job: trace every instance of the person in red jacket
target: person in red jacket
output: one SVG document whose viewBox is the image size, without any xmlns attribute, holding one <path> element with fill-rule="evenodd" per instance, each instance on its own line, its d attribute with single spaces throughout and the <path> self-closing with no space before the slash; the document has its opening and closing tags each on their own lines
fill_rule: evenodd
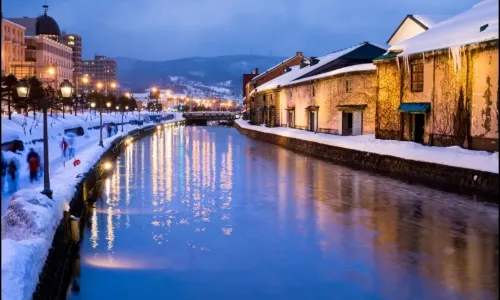
<svg viewBox="0 0 500 300">
<path fill-rule="evenodd" d="M 40 156 L 33 150 L 35 149 L 30 149 L 30 151 L 27 158 L 29 166 L 30 176 L 30 182 L 33 182 L 33 180 L 38 180 L 38 171 L 40 167 Z"/>
</svg>

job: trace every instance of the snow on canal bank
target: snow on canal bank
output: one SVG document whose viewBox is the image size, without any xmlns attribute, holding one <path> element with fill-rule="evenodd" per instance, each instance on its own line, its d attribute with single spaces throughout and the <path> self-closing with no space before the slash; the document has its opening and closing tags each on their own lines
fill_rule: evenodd
<svg viewBox="0 0 500 300">
<path fill-rule="evenodd" d="M 353 136 L 343 136 L 319 133 L 316 134 L 312 132 L 285 127 L 275 127 L 271 128 L 251 125 L 247 122 L 242 120 L 237 120 L 236 123 L 243 128 L 272 134 L 344 148 L 413 160 L 457 167 L 488 172 L 498 174 L 499 170 L 498 164 L 499 160 L 499 152 L 492 153 L 484 151 L 477 151 L 464 149 L 457 146 L 445 147 L 428 146 L 408 141 L 384 140 L 378 139 L 372 134 Z"/>
</svg>

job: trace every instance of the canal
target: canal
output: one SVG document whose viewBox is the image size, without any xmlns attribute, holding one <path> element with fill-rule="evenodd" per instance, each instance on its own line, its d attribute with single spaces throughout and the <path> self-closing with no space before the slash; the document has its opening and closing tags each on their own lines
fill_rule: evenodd
<svg viewBox="0 0 500 300">
<path fill-rule="evenodd" d="M 67 291 L 69 299 L 386 299 L 498 299 L 498 206 L 481 203 L 477 197 L 454 194 L 328 163 L 240 135 L 235 129 L 226 127 L 182 127 L 166 127 L 127 146 L 114 164 L 113 171 L 105 178 L 99 198 L 91 207 L 80 251 L 78 279 L 80 292 Z"/>
</svg>

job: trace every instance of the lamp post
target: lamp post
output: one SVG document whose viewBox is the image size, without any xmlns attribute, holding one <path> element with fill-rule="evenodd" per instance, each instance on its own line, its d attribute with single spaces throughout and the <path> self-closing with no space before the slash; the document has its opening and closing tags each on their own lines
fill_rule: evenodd
<svg viewBox="0 0 500 300">
<path fill-rule="evenodd" d="M 95 114 L 95 108 L 96 104 L 97 103 L 93 102 L 91 104 L 91 111 L 93 107 L 94 109 L 94 116 Z"/>
<path fill-rule="evenodd" d="M 96 87 L 98 91 L 102 89 L 105 85 L 105 96 L 107 99 L 108 93 L 108 86 L 109 86 L 113 89 L 115 89 L 117 86 L 118 85 L 114 82 L 112 82 L 106 81 L 104 85 L 102 82 L 98 82 L 96 85 Z M 100 135 L 99 146 L 104 147 L 103 142 L 103 138 L 102 133 L 103 129 L 102 114 L 102 97 L 99 97 L 99 101 L 100 119 Z"/>
</svg>

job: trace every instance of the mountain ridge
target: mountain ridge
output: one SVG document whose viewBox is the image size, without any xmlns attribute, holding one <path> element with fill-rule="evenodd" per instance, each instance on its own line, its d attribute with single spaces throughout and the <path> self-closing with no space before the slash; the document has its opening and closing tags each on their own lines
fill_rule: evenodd
<svg viewBox="0 0 500 300">
<path fill-rule="evenodd" d="M 286 59 L 286 57 L 255 55 L 222 55 L 224 56 L 204 57 L 190 57 L 161 61 L 151 61 L 120 56 L 113 58 L 117 63 L 117 78 L 121 87 L 135 92 L 142 91 L 151 86 L 158 86 L 164 88 L 172 88 L 176 92 L 189 94 L 190 89 L 198 90 L 202 86 L 201 90 L 214 91 L 218 90 L 222 94 L 212 93 L 205 95 L 201 92 L 198 92 L 199 96 L 216 97 L 222 96 L 225 98 L 241 99 L 242 89 L 242 73 L 249 73 L 257 67 L 260 73 Z M 222 85 L 226 91 L 222 93 Z"/>
</svg>

